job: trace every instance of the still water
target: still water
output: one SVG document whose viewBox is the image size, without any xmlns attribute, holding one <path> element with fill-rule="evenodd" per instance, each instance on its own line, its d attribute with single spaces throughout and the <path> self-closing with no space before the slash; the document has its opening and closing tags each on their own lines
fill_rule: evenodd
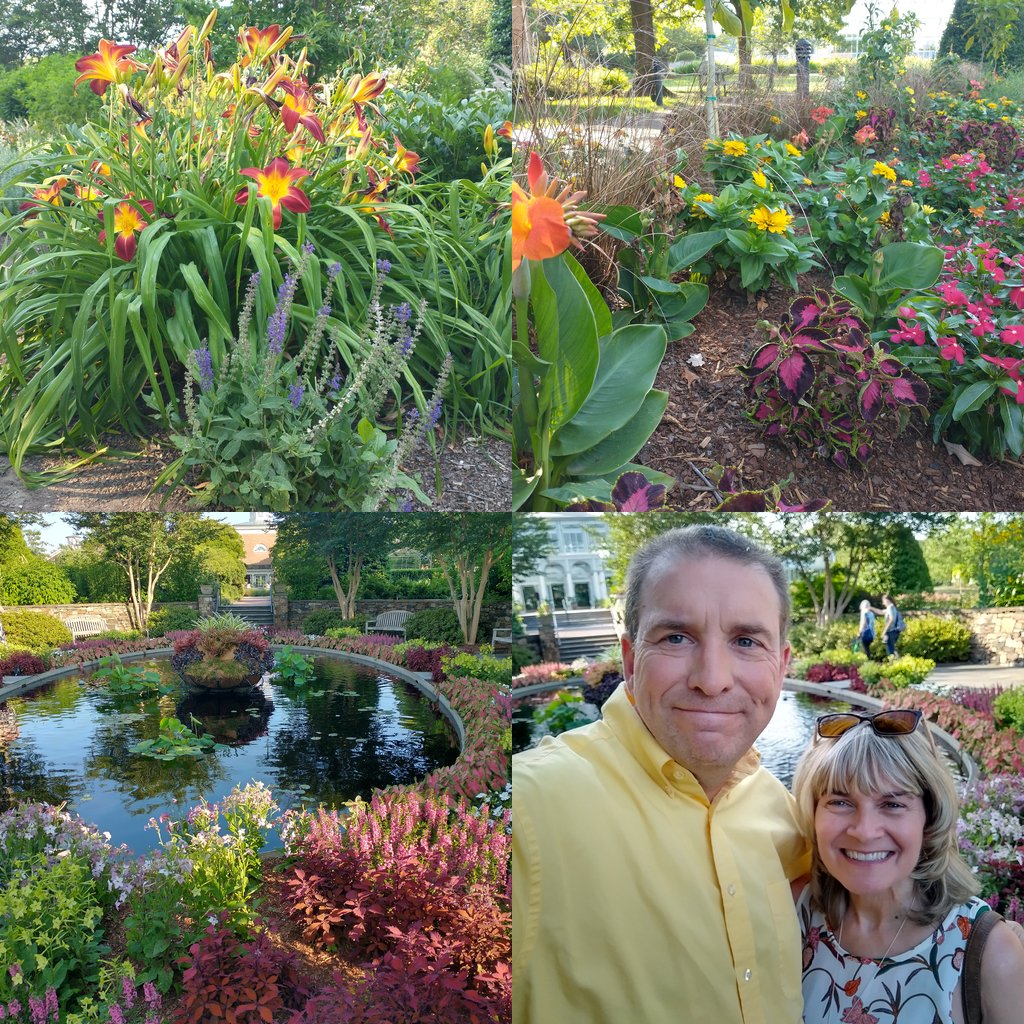
<svg viewBox="0 0 1024 1024">
<path fill-rule="evenodd" d="M 269 786 L 281 808 L 339 804 L 360 795 L 368 798 L 373 787 L 410 783 L 456 760 L 459 747 L 446 722 L 417 690 L 405 682 L 338 658 L 316 658 L 314 679 L 303 688 L 264 679 L 257 687 L 227 694 L 194 694 L 178 682 L 167 658 L 144 663 L 179 684 L 177 691 L 157 700 L 112 696 L 103 686 L 89 686 L 81 676 L 70 676 L 28 695 L 10 699 L 6 707 L 16 715 L 16 726 L 0 729 L 0 811 L 20 800 L 61 804 L 112 835 L 112 841 L 143 853 L 157 846 L 157 835 L 145 827 L 149 819 L 166 813 L 179 818 L 202 799 L 218 802 L 237 784 L 259 779 Z M 131 753 L 132 745 L 157 735 L 160 716 L 172 715 L 187 724 L 194 715 L 201 730 L 230 749 L 164 762 Z"/>
<path fill-rule="evenodd" d="M 762 756 L 762 764 L 789 786 L 798 760 L 812 735 L 816 718 L 826 712 L 850 710 L 851 704 L 785 691 L 782 695 L 772 719 L 755 744 Z M 513 708 L 513 750 L 526 749 L 541 733 L 532 721 L 532 713 L 535 706 L 527 701 Z M 544 694 L 536 699 L 541 706 L 552 698 L 553 694 Z"/>
</svg>

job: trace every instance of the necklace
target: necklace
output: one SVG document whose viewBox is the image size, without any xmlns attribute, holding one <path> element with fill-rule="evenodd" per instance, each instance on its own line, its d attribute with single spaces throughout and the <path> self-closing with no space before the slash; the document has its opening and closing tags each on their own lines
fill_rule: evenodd
<svg viewBox="0 0 1024 1024">
<path fill-rule="evenodd" d="M 892 940 L 879 961 L 874 974 L 864 985 L 860 995 L 862 1006 L 866 1008 L 868 1004 L 866 997 L 868 990 L 877 979 L 884 963 L 897 941 L 909 914 L 911 908 L 908 908 Z M 856 982 L 864 965 L 863 958 L 857 958 L 861 960 L 853 977 L 846 985 L 849 986 Z M 837 939 L 838 945 L 842 947 L 842 932 L 846 914 L 840 924 Z"/>
</svg>

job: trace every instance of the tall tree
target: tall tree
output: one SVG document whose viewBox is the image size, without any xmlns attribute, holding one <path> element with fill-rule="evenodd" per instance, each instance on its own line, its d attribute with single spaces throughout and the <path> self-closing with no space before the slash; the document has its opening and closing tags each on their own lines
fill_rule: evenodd
<svg viewBox="0 0 1024 1024">
<path fill-rule="evenodd" d="M 401 532 L 405 543 L 430 554 L 432 561 L 444 575 L 466 644 L 476 644 L 481 609 L 491 570 L 498 561 L 511 560 L 512 542 L 512 513 L 418 513 L 401 517 Z"/>
<path fill-rule="evenodd" d="M 154 513 L 130 512 L 126 513 L 71 513 L 67 519 L 79 529 L 87 531 L 90 538 L 102 547 L 107 558 L 117 565 L 127 578 L 129 595 L 129 612 L 135 628 L 145 629 L 155 599 L 158 583 L 176 555 L 191 551 L 210 535 L 212 524 L 198 513 L 174 513 L 166 515 Z"/>
<path fill-rule="evenodd" d="M 40 58 L 49 54 L 84 53 L 89 36 L 91 21 L 91 14 L 79 0 L 0 0 L 0 64 L 9 67 L 21 66 L 27 58 Z"/>
<path fill-rule="evenodd" d="M 885 593 L 896 594 L 919 593 L 932 590 L 933 582 L 919 542 L 911 528 L 904 524 L 896 524 L 877 545 L 872 546 L 860 582 L 862 587 L 874 595 Z"/>
<path fill-rule="evenodd" d="M 326 562 L 340 609 L 346 619 L 356 618 L 356 603 L 362 570 L 368 562 L 384 558 L 395 544 L 397 520 L 402 516 L 389 513 L 321 513 L 294 512 L 277 514 L 278 534 L 274 549 L 286 554 L 304 550 Z"/>
<path fill-rule="evenodd" d="M 512 571 L 514 579 L 521 579 L 533 574 L 539 561 L 550 552 L 552 545 L 551 531 L 547 520 L 539 515 L 527 514 L 518 514 L 514 517 L 513 526 L 512 559 Z"/>
</svg>

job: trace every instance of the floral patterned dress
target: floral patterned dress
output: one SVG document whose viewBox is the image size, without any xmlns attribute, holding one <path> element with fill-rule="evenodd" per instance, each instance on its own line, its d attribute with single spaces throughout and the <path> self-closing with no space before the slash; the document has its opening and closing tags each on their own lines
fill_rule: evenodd
<svg viewBox="0 0 1024 1024">
<path fill-rule="evenodd" d="M 974 919 L 989 906 L 977 897 L 954 908 L 928 938 L 909 950 L 887 958 L 876 976 L 877 960 L 860 958 L 843 949 L 821 913 L 810 910 L 808 886 L 797 903 L 802 936 L 804 1024 L 947 1024 L 951 1019 L 952 1000 L 961 972 L 967 941 Z"/>
</svg>

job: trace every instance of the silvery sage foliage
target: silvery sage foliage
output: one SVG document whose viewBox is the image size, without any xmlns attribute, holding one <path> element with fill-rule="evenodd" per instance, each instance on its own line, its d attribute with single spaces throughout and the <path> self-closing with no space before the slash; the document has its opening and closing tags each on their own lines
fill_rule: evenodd
<svg viewBox="0 0 1024 1024">
<path fill-rule="evenodd" d="M 400 467 L 441 415 L 443 391 L 452 367 L 450 355 L 442 366 L 431 397 L 422 408 L 412 403 L 400 416 L 402 430 L 391 437 L 378 424 L 387 400 L 401 395 L 401 378 L 421 332 L 423 308 L 381 306 L 381 292 L 391 264 L 379 259 L 364 332 L 369 354 L 347 374 L 338 356 L 343 346 L 331 330 L 329 301 L 320 307 L 296 351 L 289 353 L 292 303 L 314 252 L 309 243 L 280 286 L 276 305 L 263 330 L 252 330 L 259 272 L 251 277 L 239 318 L 238 335 L 221 367 L 214 367 L 208 347 L 193 351 L 184 391 L 185 415 L 172 439 L 182 454 L 165 472 L 158 483 L 181 483 L 190 470 L 201 478 L 194 491 L 198 504 L 245 508 L 373 511 L 385 505 L 408 510 L 408 492 L 430 505 L 418 482 Z M 342 267 L 334 263 L 327 272 L 332 289 Z"/>
</svg>

